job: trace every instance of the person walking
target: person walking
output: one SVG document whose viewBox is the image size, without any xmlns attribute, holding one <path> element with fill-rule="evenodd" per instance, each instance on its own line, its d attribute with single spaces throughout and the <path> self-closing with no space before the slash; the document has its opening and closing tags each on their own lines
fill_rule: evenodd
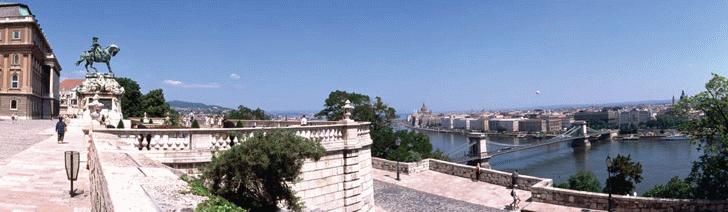
<svg viewBox="0 0 728 212">
<path fill-rule="evenodd" d="M 62 117 L 59 117 L 55 129 L 58 135 L 58 142 L 59 144 L 63 143 L 65 133 L 66 129 L 66 125 Z"/>
</svg>

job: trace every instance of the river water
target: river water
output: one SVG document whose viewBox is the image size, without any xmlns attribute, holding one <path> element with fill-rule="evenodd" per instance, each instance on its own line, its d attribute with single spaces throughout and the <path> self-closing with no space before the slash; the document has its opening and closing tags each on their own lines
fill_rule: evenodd
<svg viewBox="0 0 728 212">
<path fill-rule="evenodd" d="M 665 184 L 672 176 L 686 177 L 690 172 L 692 164 L 702 153 L 689 140 L 653 140 L 609 141 L 594 141 L 589 149 L 572 149 L 568 141 L 502 155 L 493 158 L 489 161 L 493 169 L 510 172 L 516 169 L 521 174 L 553 179 L 555 183 L 564 182 L 572 175 L 581 170 L 589 170 L 597 176 L 603 186 L 607 176 L 606 165 L 607 154 L 614 158 L 617 154 L 631 155 L 633 161 L 641 162 L 643 170 L 643 181 L 636 185 L 636 190 L 640 194 L 657 184 Z M 429 136 L 434 149 L 439 149 L 446 153 L 452 158 L 462 158 L 464 154 L 464 148 L 468 140 L 464 134 L 426 131 L 416 130 Z M 489 136 L 487 148 L 491 151 L 512 146 L 529 144 L 540 140 L 528 138 L 503 137 Z"/>
</svg>

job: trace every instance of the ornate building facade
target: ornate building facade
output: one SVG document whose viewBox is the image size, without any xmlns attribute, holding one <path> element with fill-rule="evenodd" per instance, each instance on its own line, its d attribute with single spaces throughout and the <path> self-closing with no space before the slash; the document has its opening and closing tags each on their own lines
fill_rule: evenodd
<svg viewBox="0 0 728 212">
<path fill-rule="evenodd" d="M 39 24 L 27 5 L 14 3 L 10 4 L 0 4 L 0 78 L 0 118 L 7 118 L 14 115 L 20 119 L 49 118 L 59 114 L 59 80 L 61 68 Z"/>
</svg>

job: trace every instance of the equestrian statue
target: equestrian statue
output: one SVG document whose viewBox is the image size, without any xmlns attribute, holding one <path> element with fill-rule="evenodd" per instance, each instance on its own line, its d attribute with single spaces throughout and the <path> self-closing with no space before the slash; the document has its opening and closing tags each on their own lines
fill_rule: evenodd
<svg viewBox="0 0 728 212">
<path fill-rule="evenodd" d="M 88 74 L 90 72 L 89 67 L 95 71 L 93 72 L 99 72 L 93 65 L 93 63 L 106 63 L 109 73 L 109 74 L 113 74 L 110 64 L 111 58 L 117 54 L 121 50 L 114 44 L 110 44 L 107 48 L 102 48 L 98 41 L 98 37 L 92 37 L 92 46 L 90 50 L 85 51 L 80 54 L 80 58 L 75 64 L 77 67 L 81 62 L 85 61 L 85 68 Z"/>
</svg>

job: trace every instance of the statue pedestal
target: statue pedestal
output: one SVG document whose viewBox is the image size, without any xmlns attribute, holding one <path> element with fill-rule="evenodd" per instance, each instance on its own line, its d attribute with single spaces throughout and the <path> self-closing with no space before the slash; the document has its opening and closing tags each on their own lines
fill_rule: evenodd
<svg viewBox="0 0 728 212">
<path fill-rule="evenodd" d="M 114 78 L 111 74 L 92 73 L 86 75 L 84 82 L 75 89 L 80 100 L 80 108 L 83 108 L 82 119 L 88 121 L 92 120 L 91 114 L 92 112 L 89 103 L 93 102 L 96 96 L 98 101 L 104 105 L 99 108 L 100 120 L 103 116 L 106 124 L 116 126 L 119 121 L 123 119 L 123 115 L 121 105 L 121 97 L 125 91 Z"/>
</svg>

